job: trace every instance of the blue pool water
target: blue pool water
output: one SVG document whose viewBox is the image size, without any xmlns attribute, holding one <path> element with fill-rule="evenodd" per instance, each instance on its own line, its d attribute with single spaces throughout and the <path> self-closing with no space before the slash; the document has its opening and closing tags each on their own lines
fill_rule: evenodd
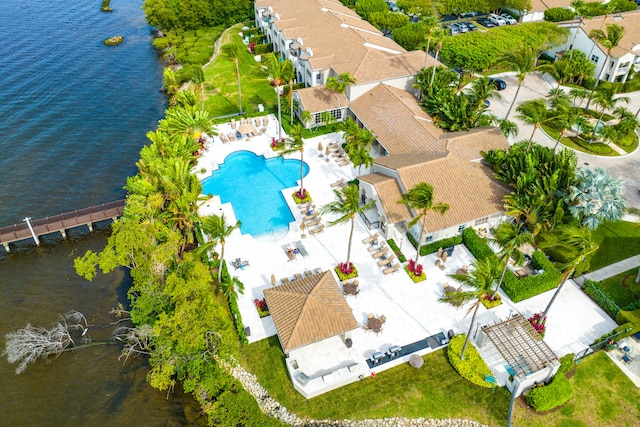
<svg viewBox="0 0 640 427">
<path fill-rule="evenodd" d="M 285 188 L 296 187 L 300 176 L 300 160 L 290 159 L 284 159 L 279 157 L 268 159 L 247 151 L 238 151 L 227 156 L 217 171 L 213 172 L 212 176 L 202 181 L 203 193 L 220 196 L 222 203 L 230 202 L 237 218 L 241 223 L 240 231 L 244 234 L 249 234 L 255 237 L 288 229 L 290 223 L 294 218 L 283 196 L 281 190 Z M 306 177 L 310 168 L 303 162 L 303 172 Z"/>
</svg>

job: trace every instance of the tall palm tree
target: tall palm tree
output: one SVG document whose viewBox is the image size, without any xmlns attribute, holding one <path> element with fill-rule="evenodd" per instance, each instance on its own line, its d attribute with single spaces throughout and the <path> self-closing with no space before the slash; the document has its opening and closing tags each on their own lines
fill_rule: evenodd
<svg viewBox="0 0 640 427">
<path fill-rule="evenodd" d="M 518 86 L 512 102 L 505 116 L 506 120 L 509 116 L 511 111 L 516 101 L 523 82 L 527 74 L 536 71 L 547 71 L 552 72 L 552 67 L 546 64 L 540 65 L 536 65 L 540 54 L 535 48 L 527 44 L 525 44 L 518 47 L 512 52 L 504 54 L 499 60 L 498 63 L 507 67 L 517 72 L 517 76 Z"/>
<path fill-rule="evenodd" d="M 433 187 L 429 184 L 421 181 L 403 195 L 401 200 L 397 202 L 404 204 L 411 209 L 415 211 L 416 216 L 408 222 L 408 227 L 411 228 L 420 222 L 420 231 L 417 246 L 415 261 L 417 264 L 420 254 L 420 248 L 422 241 L 427 213 L 432 210 L 443 215 L 447 212 L 450 206 L 446 203 L 433 203 Z"/>
<path fill-rule="evenodd" d="M 436 65 L 438 60 L 439 51 L 440 53 L 442 46 L 442 41 L 440 38 L 437 42 L 436 47 L 436 51 L 434 59 L 434 64 L 433 68 L 430 82 L 430 86 L 433 86 L 435 78 L 436 69 Z"/>
<path fill-rule="evenodd" d="M 351 225 L 348 243 L 348 247 L 346 265 L 350 265 L 350 260 L 352 241 L 355 224 L 355 216 L 367 210 L 373 206 L 375 202 L 371 201 L 365 205 L 360 205 L 359 200 L 359 187 L 354 184 L 350 184 L 341 190 L 334 190 L 335 200 L 323 206 L 320 211 L 323 213 L 329 213 L 339 215 L 338 219 L 329 222 L 329 226 L 334 226 L 340 224 L 345 223 L 350 221 Z"/>
<path fill-rule="evenodd" d="M 561 106 L 569 106 L 570 102 L 570 97 L 560 86 L 550 89 L 546 96 L 552 108 L 556 109 Z"/>
<path fill-rule="evenodd" d="M 234 44 L 228 44 L 224 46 L 226 54 L 234 63 L 236 72 L 238 89 L 238 97 L 239 111 L 239 115 L 243 114 L 242 100 L 241 81 L 241 77 L 239 69 L 239 52 L 238 45 Z"/>
<path fill-rule="evenodd" d="M 165 118 L 159 121 L 159 129 L 167 132 L 172 139 L 178 138 L 185 135 L 195 140 L 199 139 L 203 133 L 210 135 L 214 135 L 214 122 L 207 111 L 202 111 L 192 107 L 176 107 L 165 110 Z"/>
<path fill-rule="evenodd" d="M 327 88 L 339 94 L 345 94 L 348 87 L 356 83 L 356 79 L 351 76 L 349 72 L 348 72 L 338 75 L 340 76 L 334 77 L 334 76 L 327 78 L 326 85 Z M 340 109 L 342 107 L 338 98 Z"/>
<path fill-rule="evenodd" d="M 562 249 L 565 254 L 572 254 L 571 258 L 563 267 L 563 272 L 560 283 L 552 298 L 542 313 L 540 322 L 544 322 L 550 309 L 568 278 L 571 277 L 577 266 L 584 262 L 586 258 L 594 253 L 598 250 L 599 246 L 594 239 L 591 230 L 587 228 L 564 225 L 556 228 L 553 234 L 555 238 L 539 244 L 540 248 L 554 247 Z"/>
<path fill-rule="evenodd" d="M 498 254 L 499 258 L 504 265 L 496 288 L 492 295 L 492 299 L 496 295 L 502 284 L 508 265 L 508 261 L 511 257 L 517 266 L 523 263 L 524 257 L 523 253 L 519 249 L 524 243 L 533 244 L 533 235 L 527 230 L 523 230 L 522 223 L 514 223 L 506 221 L 500 224 L 494 231 L 491 241 L 499 245 L 502 249 Z"/>
<path fill-rule="evenodd" d="M 577 123 L 582 116 L 580 108 L 567 107 L 569 108 L 560 108 L 554 113 L 556 114 L 555 119 L 556 123 L 560 126 L 561 130 L 558 138 L 555 143 L 553 151 L 555 152 L 563 137 L 564 138 L 568 131 L 570 129 Z"/>
<path fill-rule="evenodd" d="M 616 24 L 608 24 L 606 27 L 606 32 L 604 32 L 600 29 L 591 31 L 589 35 L 592 38 L 598 40 L 601 45 L 606 49 L 606 58 L 600 73 L 595 82 L 596 89 L 599 83 L 599 82 L 607 68 L 607 66 L 612 50 L 618 46 L 623 37 L 626 29 Z"/>
<path fill-rule="evenodd" d="M 204 87 L 205 79 L 204 72 L 201 66 L 193 65 L 190 70 L 190 80 L 197 86 L 200 93 L 201 99 L 201 111 L 204 111 Z"/>
<path fill-rule="evenodd" d="M 572 42 L 571 42 L 569 59 L 572 59 L 575 42 L 578 33 L 580 28 L 582 28 L 583 22 L 584 22 L 584 18 L 588 10 L 584 1 L 582 0 L 573 0 L 570 5 L 578 15 L 579 20 L 579 24 L 577 29 L 575 30 Z"/>
<path fill-rule="evenodd" d="M 500 119 L 498 122 L 498 127 L 502 132 L 505 138 L 514 137 L 514 138 L 518 135 L 519 131 L 518 127 L 516 123 L 510 120 L 504 119 Z"/>
<path fill-rule="evenodd" d="M 589 96 L 590 91 L 584 88 L 578 87 L 574 87 L 576 88 L 571 88 L 569 95 L 573 98 L 574 106 L 575 107 L 582 103 L 583 100 Z M 578 105 L 576 102 L 577 99 L 580 99 L 580 103 Z"/>
<path fill-rule="evenodd" d="M 618 117 L 619 121 L 615 128 L 619 131 L 621 135 L 627 135 L 635 131 L 640 128 L 640 121 L 632 112 L 627 109 L 623 107 L 616 107 L 613 112 Z"/>
<path fill-rule="evenodd" d="M 530 136 L 526 151 L 528 152 L 536 132 L 542 123 L 556 118 L 547 114 L 547 105 L 545 99 L 534 99 L 536 100 L 527 101 L 520 105 L 516 109 L 517 114 L 516 117 L 528 124 L 534 126 L 531 136 Z"/>
<path fill-rule="evenodd" d="M 210 243 L 214 246 L 219 243 L 221 245 L 220 258 L 220 263 L 218 269 L 218 281 L 222 281 L 222 265 L 224 261 L 224 256 L 225 242 L 232 232 L 241 226 L 241 222 L 239 221 L 232 225 L 230 225 L 226 222 L 226 218 L 224 214 L 218 215 L 214 215 L 202 218 L 201 229 L 204 233 L 210 237 Z"/>
<path fill-rule="evenodd" d="M 424 50 L 426 54 L 423 68 L 427 68 L 427 61 L 429 56 L 430 46 L 432 38 L 439 39 L 443 34 L 442 28 L 438 24 L 438 18 L 434 16 L 427 16 L 421 22 L 424 26 L 428 27 L 427 36 L 427 43 Z"/>
<path fill-rule="evenodd" d="M 614 109 L 620 102 L 629 103 L 629 97 L 621 96 L 616 98 L 618 87 L 614 85 L 604 85 L 597 88 L 594 95 L 592 99 L 597 106 L 601 108 L 600 115 L 597 121 L 601 121 L 606 111 Z"/>
<path fill-rule="evenodd" d="M 295 72 L 292 62 L 288 59 L 281 61 L 279 57 L 274 53 L 266 56 L 265 60 L 268 72 L 277 93 L 278 111 L 278 140 L 282 139 L 281 129 L 282 131 L 282 114 L 281 103 L 282 89 L 283 85 L 291 80 Z"/>
<path fill-rule="evenodd" d="M 290 137 L 285 140 L 285 145 L 283 150 L 281 150 L 280 155 L 281 157 L 292 153 L 299 152 L 300 154 L 300 186 L 299 195 L 302 199 L 304 196 L 304 188 L 303 184 L 304 172 L 304 141 L 302 137 L 303 127 L 302 125 L 298 123 L 292 127 L 290 133 Z"/>
<path fill-rule="evenodd" d="M 477 260 L 473 263 L 468 274 L 452 275 L 448 276 L 465 285 L 474 288 L 470 291 L 446 291 L 444 297 L 439 299 L 439 302 L 449 303 L 458 306 L 462 305 L 470 301 L 474 301 L 466 314 L 473 312 L 469 329 L 461 353 L 461 361 L 464 357 L 475 321 L 476 316 L 483 299 L 486 299 L 492 295 L 495 282 L 499 274 L 499 269 L 495 258 L 491 257 L 486 258 Z"/>
<path fill-rule="evenodd" d="M 480 77 L 472 82 L 470 88 L 465 92 L 470 96 L 477 102 L 477 109 L 484 107 L 485 101 L 495 98 L 496 99 L 501 99 L 501 96 L 498 92 L 494 84 L 490 81 L 488 77 Z"/>
</svg>

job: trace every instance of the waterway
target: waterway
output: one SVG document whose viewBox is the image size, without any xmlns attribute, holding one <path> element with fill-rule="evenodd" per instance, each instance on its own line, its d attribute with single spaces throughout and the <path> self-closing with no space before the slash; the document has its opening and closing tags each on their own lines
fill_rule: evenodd
<svg viewBox="0 0 640 427">
<path fill-rule="evenodd" d="M 0 3 L 0 27 L 4 36 L 0 47 L 0 149 L 0 226 L 21 222 L 24 217 L 38 218 L 122 198 L 127 176 L 134 173 L 139 150 L 146 142 L 145 132 L 154 129 L 165 108 L 165 100 L 160 91 L 163 66 L 151 44 L 151 28 L 145 23 L 140 0 L 111 0 L 112 13 L 100 13 L 100 0 L 71 0 L 53 3 L 48 0 L 13 0 Z M 30 365 L 24 373 L 17 375 L 4 356 L 0 361 L 0 425 L 23 426 L 128 426 L 205 425 L 193 398 L 177 392 L 170 395 L 150 388 L 144 379 L 149 367 L 143 359 L 118 360 L 119 347 L 112 345 L 78 350 Z M 91 283 L 77 276 L 73 269 L 73 259 L 87 250 L 101 251 L 108 236 L 108 224 L 101 224 L 93 234 L 83 229 L 71 231 L 66 242 L 58 235 L 46 236 L 40 248 L 27 241 L 14 246 L 11 255 L 0 254 L 0 336 L 27 325 L 48 327 L 62 314 L 72 309 L 84 313 L 91 325 L 89 334 L 94 341 L 106 340 L 112 331 L 110 309 L 125 301 L 129 283 L 125 270 L 98 277 Z M 101 42 L 112 35 L 123 35 L 126 41 L 118 47 L 106 47 Z"/>
</svg>

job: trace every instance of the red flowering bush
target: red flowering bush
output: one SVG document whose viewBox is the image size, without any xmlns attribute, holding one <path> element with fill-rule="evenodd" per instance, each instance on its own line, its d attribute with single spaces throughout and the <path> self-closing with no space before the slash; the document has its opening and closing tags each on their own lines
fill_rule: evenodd
<svg viewBox="0 0 640 427">
<path fill-rule="evenodd" d="M 253 54 L 255 54 L 255 47 L 256 43 L 255 42 L 251 42 L 253 43 L 250 43 L 248 47 L 249 47 L 250 52 Z"/>
<path fill-rule="evenodd" d="M 264 298 L 262 299 L 254 299 L 254 303 L 256 307 L 260 317 L 265 317 L 270 315 L 270 313 L 265 299 Z"/>
<path fill-rule="evenodd" d="M 481 299 L 481 303 L 488 309 L 498 306 L 502 304 L 501 298 L 499 294 L 496 294 L 494 298 L 491 294 L 486 294 L 488 295 L 484 295 Z"/>
<path fill-rule="evenodd" d="M 278 151 L 284 149 L 285 147 L 285 142 L 284 138 L 278 140 L 277 138 L 273 137 L 270 145 L 271 147 L 274 151 Z"/>
<path fill-rule="evenodd" d="M 537 331 L 540 336 L 540 338 L 544 338 L 546 327 L 545 325 L 546 319 L 542 319 L 542 313 L 537 313 L 528 319 L 533 328 Z"/>
<path fill-rule="evenodd" d="M 405 269 L 410 278 L 416 283 L 426 280 L 426 275 L 423 270 L 423 265 L 415 262 L 413 259 L 410 259 Z"/>
<path fill-rule="evenodd" d="M 358 273 L 356 268 L 352 262 L 346 263 L 341 262 L 335 269 L 336 272 L 340 280 L 348 280 L 358 276 Z"/>
</svg>

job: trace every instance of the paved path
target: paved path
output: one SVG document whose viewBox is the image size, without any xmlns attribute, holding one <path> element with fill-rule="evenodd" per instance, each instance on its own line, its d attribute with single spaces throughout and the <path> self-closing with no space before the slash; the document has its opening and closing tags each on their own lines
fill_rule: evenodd
<svg viewBox="0 0 640 427">
<path fill-rule="evenodd" d="M 594 281 L 601 281 L 605 279 L 635 268 L 640 267 L 640 254 L 626 259 L 586 274 L 577 279 L 581 285 L 585 278 Z"/>
</svg>

